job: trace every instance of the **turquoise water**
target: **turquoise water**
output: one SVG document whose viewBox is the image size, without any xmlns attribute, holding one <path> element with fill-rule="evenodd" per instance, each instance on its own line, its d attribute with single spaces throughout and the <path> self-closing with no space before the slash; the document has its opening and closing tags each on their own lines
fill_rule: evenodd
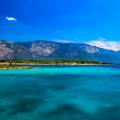
<svg viewBox="0 0 120 120">
<path fill-rule="evenodd" d="M 120 67 L 104 66 L 71 66 L 73 67 L 67 66 L 66 67 L 60 66 L 54 66 L 52 67 L 48 66 L 44 67 L 40 66 L 32 69 L 16 70 L 0 70 L 0 120 L 120 120 Z"/>
</svg>

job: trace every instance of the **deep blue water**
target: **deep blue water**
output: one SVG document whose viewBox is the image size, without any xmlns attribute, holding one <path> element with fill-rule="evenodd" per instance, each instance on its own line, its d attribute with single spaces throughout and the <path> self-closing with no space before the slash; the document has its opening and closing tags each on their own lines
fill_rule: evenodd
<svg viewBox="0 0 120 120">
<path fill-rule="evenodd" d="M 52 66 L 54 67 L 46 66 L 47 67 L 39 66 L 41 67 L 36 67 L 32 69 L 18 70 L 0 70 L 0 120 L 120 120 L 120 67 L 112 66 L 72 66 L 65 66 L 67 67 L 59 66 Z"/>
</svg>

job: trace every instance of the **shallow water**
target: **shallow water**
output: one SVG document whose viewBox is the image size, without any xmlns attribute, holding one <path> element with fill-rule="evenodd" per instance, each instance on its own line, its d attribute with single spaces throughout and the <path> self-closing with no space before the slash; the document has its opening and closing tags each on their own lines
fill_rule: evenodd
<svg viewBox="0 0 120 120">
<path fill-rule="evenodd" d="M 54 66 L 52 67 L 48 66 L 42 67 L 44 66 L 40 66 L 32 69 L 16 70 L 0 70 L 0 120 L 120 120 L 120 68 L 115 66 L 80 66 Z"/>
</svg>

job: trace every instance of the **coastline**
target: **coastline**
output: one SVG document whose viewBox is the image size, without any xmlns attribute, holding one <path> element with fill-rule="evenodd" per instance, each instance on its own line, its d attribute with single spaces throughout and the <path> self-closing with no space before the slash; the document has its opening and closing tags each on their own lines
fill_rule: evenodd
<svg viewBox="0 0 120 120">
<path fill-rule="evenodd" d="M 11 65 L 3 63 L 0 63 L 0 70 L 4 70 L 11 69 L 9 70 L 20 69 L 32 69 L 34 65 L 35 66 L 106 66 L 107 65 L 108 66 L 112 64 L 86 64 L 88 63 L 84 64 L 86 63 L 82 64 L 78 64 L 74 63 L 75 64 L 71 63 L 73 64 L 68 63 L 64 63 L 60 64 L 61 63 L 55 64 L 42 64 L 28 63 L 15 63 L 14 65 L 14 63 Z"/>
<path fill-rule="evenodd" d="M 32 69 L 32 67 L 28 66 L 24 66 L 20 65 L 22 66 L 16 65 L 0 65 L 0 70 L 7 70 L 11 69 L 9 70 L 20 69 Z"/>
<path fill-rule="evenodd" d="M 23 64 L 19 63 L 15 64 L 17 65 L 30 66 L 36 66 L 34 65 L 43 66 L 49 66 L 47 65 L 52 66 L 58 66 L 56 65 L 65 66 L 86 66 L 91 65 L 89 66 L 99 65 L 97 66 L 101 65 L 99 66 L 108 65 L 112 65 L 110 64 L 72 64 L 68 63 L 60 64 L 39 64 L 29 63 L 25 64 L 27 63 L 21 63 Z"/>
</svg>

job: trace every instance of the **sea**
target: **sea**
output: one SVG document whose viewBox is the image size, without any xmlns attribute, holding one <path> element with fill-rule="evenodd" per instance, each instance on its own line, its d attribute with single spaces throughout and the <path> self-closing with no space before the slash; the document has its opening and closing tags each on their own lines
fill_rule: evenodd
<svg viewBox="0 0 120 120">
<path fill-rule="evenodd" d="M 104 66 L 35 66 L 31 69 L 24 69 L 18 70 L 20 69 L 10 70 L 0 70 L 0 120 L 120 120 L 120 66 L 116 65 L 117 66 L 109 66 Z"/>
</svg>

